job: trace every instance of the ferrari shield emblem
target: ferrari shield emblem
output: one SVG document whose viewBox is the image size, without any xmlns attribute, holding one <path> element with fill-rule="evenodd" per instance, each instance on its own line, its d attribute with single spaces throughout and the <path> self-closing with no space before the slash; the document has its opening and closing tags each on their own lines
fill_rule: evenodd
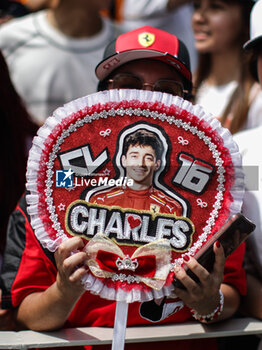
<svg viewBox="0 0 262 350">
<path fill-rule="evenodd" d="M 145 47 L 149 47 L 150 46 L 155 42 L 155 35 L 151 33 L 147 32 L 143 32 L 145 33 L 140 33 L 138 36 L 138 40 L 140 44 L 141 45 Z"/>
<path fill-rule="evenodd" d="M 160 212 L 160 207 L 159 206 L 155 204 L 151 204 L 150 207 L 150 211 L 154 213 L 155 213 L 155 214 Z"/>
</svg>

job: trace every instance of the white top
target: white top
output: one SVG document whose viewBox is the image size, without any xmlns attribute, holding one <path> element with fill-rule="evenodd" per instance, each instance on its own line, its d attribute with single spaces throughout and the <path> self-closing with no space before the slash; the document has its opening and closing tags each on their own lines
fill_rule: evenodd
<svg viewBox="0 0 262 350">
<path fill-rule="evenodd" d="M 7 61 L 12 79 L 19 93 L 24 100 L 35 121 L 42 123 L 58 107 L 72 100 L 96 91 L 98 81 L 94 71 L 96 66 L 102 58 L 105 46 L 114 38 L 114 34 L 110 21 L 104 20 L 102 32 L 87 39 L 75 39 L 66 36 L 49 24 L 46 15 L 46 11 L 40 11 L 8 22 L 0 27 L 0 47 Z"/>
<path fill-rule="evenodd" d="M 201 85 L 197 92 L 196 99 L 196 103 L 201 105 L 205 110 L 205 111 L 210 113 L 219 119 L 222 115 L 226 107 L 229 102 L 232 95 L 237 87 L 237 81 L 232 81 L 227 84 L 218 86 L 210 85 L 206 82 Z M 256 127 L 262 125 L 262 91 L 260 85 L 257 83 L 255 83 L 252 88 L 250 94 L 250 105 L 248 113 L 247 121 L 243 128 L 244 129 L 248 129 Z"/>
<path fill-rule="evenodd" d="M 218 86 L 210 85 L 206 82 L 201 85 L 197 92 L 196 99 L 196 103 L 201 105 L 207 112 L 209 112 L 215 116 L 218 117 L 222 115 L 224 110 L 237 86 L 237 81 L 233 81 L 227 84 Z"/>
<path fill-rule="evenodd" d="M 243 204 L 243 213 L 256 224 L 256 229 L 250 236 L 247 241 L 247 270 L 262 280 L 262 161 L 261 150 L 262 130 L 262 126 L 255 128 L 238 133 L 233 136 L 238 145 L 243 158 L 243 166 L 246 177 L 246 191 Z"/>
</svg>

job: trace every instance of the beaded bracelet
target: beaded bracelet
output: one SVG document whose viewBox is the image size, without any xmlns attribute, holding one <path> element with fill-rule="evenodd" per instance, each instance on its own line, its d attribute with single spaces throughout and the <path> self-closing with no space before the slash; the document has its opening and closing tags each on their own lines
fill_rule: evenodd
<svg viewBox="0 0 262 350">
<path fill-rule="evenodd" d="M 224 305 L 224 296 L 221 290 L 219 290 L 220 300 L 219 299 L 219 304 L 215 309 L 214 311 L 207 315 L 202 315 L 198 314 L 195 310 L 191 309 L 192 315 L 195 319 L 201 322 L 207 323 L 215 319 L 222 313 Z"/>
</svg>

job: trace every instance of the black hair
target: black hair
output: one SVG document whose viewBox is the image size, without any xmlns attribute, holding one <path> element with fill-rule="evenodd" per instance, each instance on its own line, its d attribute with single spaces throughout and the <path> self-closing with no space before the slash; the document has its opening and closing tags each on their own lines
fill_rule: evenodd
<svg viewBox="0 0 262 350">
<path fill-rule="evenodd" d="M 126 155 L 130 146 L 140 145 L 141 146 L 151 146 L 155 152 L 157 161 L 161 159 L 161 155 L 163 151 L 163 147 L 161 142 L 159 138 L 156 134 L 145 129 L 140 129 L 130 134 L 125 138 L 123 148 L 123 155 L 127 156 Z"/>
</svg>

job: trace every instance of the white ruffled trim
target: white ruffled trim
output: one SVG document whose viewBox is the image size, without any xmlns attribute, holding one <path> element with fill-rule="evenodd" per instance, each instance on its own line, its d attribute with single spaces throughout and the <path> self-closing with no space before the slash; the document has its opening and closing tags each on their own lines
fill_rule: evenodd
<svg viewBox="0 0 262 350">
<path fill-rule="evenodd" d="M 54 252 L 62 242 L 69 238 L 59 227 L 60 224 L 54 221 L 54 225 L 58 233 L 56 240 L 52 241 L 45 230 L 44 225 L 39 216 L 39 194 L 37 188 L 38 173 L 41 167 L 40 160 L 42 152 L 45 149 L 44 142 L 53 132 L 57 126 L 61 126 L 64 119 L 70 115 L 89 106 L 90 107 L 99 103 L 104 105 L 108 102 L 113 102 L 130 101 L 134 100 L 142 102 L 159 102 L 168 107 L 174 105 L 191 113 L 200 120 L 204 120 L 209 123 L 213 130 L 216 130 L 223 139 L 224 145 L 229 151 L 235 168 L 235 172 L 237 180 L 230 191 L 234 199 L 230 207 L 230 214 L 232 215 L 241 211 L 242 200 L 244 193 L 244 176 L 242 170 L 242 163 L 238 148 L 229 131 L 221 126 L 220 122 L 209 114 L 206 114 L 202 107 L 198 105 L 193 105 L 179 97 L 174 97 L 168 94 L 141 90 L 109 90 L 86 96 L 73 101 L 57 109 L 53 114 L 38 131 L 37 135 L 33 140 L 33 145 L 30 151 L 26 176 L 27 180 L 26 187 L 29 193 L 26 197 L 28 205 L 28 212 L 31 217 L 31 223 L 37 237 L 44 247 Z M 153 290 L 147 293 L 141 292 L 134 288 L 131 292 L 126 292 L 121 289 L 115 290 L 107 287 L 98 279 L 88 273 L 83 279 L 83 283 L 86 289 L 95 294 L 99 294 L 103 298 L 120 301 L 132 302 L 137 301 L 144 301 L 169 295 L 172 292 L 173 286 L 165 287 L 159 291 Z M 193 256 L 198 247 L 194 245 L 189 253 Z M 182 257 L 176 262 L 182 261 Z M 200 240 L 205 238 L 200 236 Z M 52 208 L 52 201 L 50 205 Z"/>
<path fill-rule="evenodd" d="M 171 286 L 162 288 L 160 291 L 154 290 L 147 292 L 138 290 L 133 287 L 128 293 L 120 288 L 116 290 L 112 288 L 108 288 L 102 281 L 90 274 L 86 274 L 82 280 L 83 285 L 86 290 L 88 290 L 94 294 L 99 295 L 101 298 L 123 302 L 124 301 L 128 303 L 149 301 L 153 299 L 159 299 L 165 296 L 169 296 L 172 292 L 174 288 Z"/>
</svg>

